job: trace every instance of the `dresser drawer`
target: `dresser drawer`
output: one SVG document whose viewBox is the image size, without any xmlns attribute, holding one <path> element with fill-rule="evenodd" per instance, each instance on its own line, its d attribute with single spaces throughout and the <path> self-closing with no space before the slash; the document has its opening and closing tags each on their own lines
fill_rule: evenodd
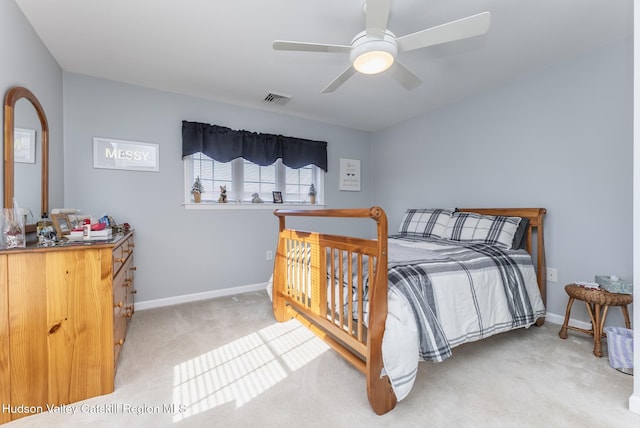
<svg viewBox="0 0 640 428">
<path fill-rule="evenodd" d="M 113 298 L 114 308 L 124 308 L 126 304 L 127 292 L 127 282 L 126 269 L 121 269 L 118 273 L 113 282 Z"/>
<path fill-rule="evenodd" d="M 113 274 L 115 277 L 119 273 L 121 268 L 126 260 L 125 255 L 124 249 L 122 245 L 120 245 L 113 250 Z"/>
<path fill-rule="evenodd" d="M 133 241 L 133 236 L 129 236 L 126 240 L 116 247 L 113 251 L 113 272 L 114 276 L 117 276 L 120 270 L 126 262 L 128 258 L 132 255 L 133 249 L 135 245 Z"/>
<path fill-rule="evenodd" d="M 128 322 L 127 312 L 125 308 L 115 308 L 114 311 L 114 373 L 117 368 L 117 361 L 120 353 L 125 343 L 126 333 Z"/>
<path fill-rule="evenodd" d="M 134 264 L 134 259 L 132 254 L 128 260 L 123 270 L 125 274 L 125 282 L 124 287 L 126 291 L 126 295 L 125 297 L 127 310 L 128 308 L 132 315 L 134 311 L 134 295 L 136 294 L 134 277 L 136 269 L 136 267 Z"/>
</svg>

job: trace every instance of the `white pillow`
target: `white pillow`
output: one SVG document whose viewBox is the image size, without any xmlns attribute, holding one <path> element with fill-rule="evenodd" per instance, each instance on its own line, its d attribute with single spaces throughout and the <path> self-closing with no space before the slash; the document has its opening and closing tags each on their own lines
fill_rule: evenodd
<svg viewBox="0 0 640 428">
<path fill-rule="evenodd" d="M 445 236 L 446 229 L 454 210 L 452 209 L 408 209 L 405 214 L 398 231 L 399 235 L 410 235 L 437 238 L 439 239 Z"/>
<path fill-rule="evenodd" d="M 491 216 L 465 212 L 454 212 L 446 229 L 445 238 L 454 241 L 477 243 L 484 243 L 493 244 L 505 249 L 511 249 L 515 233 L 521 220 L 519 217 Z"/>
</svg>

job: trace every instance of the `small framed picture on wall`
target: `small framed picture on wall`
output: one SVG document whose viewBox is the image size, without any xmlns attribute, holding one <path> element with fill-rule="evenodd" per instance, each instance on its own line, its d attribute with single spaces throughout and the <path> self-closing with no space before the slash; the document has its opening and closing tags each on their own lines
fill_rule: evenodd
<svg viewBox="0 0 640 428">
<path fill-rule="evenodd" d="M 346 191 L 361 191 L 360 184 L 360 160 L 348 159 L 340 159 L 339 168 L 339 190 Z"/>
</svg>

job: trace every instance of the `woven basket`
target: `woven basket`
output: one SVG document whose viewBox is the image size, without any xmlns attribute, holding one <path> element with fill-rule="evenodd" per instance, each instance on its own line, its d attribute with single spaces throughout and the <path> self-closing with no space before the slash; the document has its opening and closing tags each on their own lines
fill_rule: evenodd
<svg viewBox="0 0 640 428">
<path fill-rule="evenodd" d="M 605 327 L 604 330 L 607 337 L 607 341 L 610 366 L 615 369 L 633 369 L 633 330 L 619 327 Z"/>
</svg>

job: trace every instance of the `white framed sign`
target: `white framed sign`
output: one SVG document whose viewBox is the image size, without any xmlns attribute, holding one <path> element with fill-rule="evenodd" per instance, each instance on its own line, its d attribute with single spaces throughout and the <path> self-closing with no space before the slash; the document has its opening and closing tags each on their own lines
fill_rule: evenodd
<svg viewBox="0 0 640 428">
<path fill-rule="evenodd" d="M 159 145 L 155 144 L 105 138 L 97 137 L 93 137 L 94 151 L 94 168 L 115 169 L 155 172 L 159 172 Z"/>
<path fill-rule="evenodd" d="M 14 161 L 22 163 L 35 163 L 35 159 L 36 131 L 32 129 L 14 128 Z"/>
<path fill-rule="evenodd" d="M 352 191 L 361 191 L 360 182 L 361 178 L 360 169 L 360 160 L 344 159 L 340 159 L 339 170 L 339 190 Z"/>
</svg>

